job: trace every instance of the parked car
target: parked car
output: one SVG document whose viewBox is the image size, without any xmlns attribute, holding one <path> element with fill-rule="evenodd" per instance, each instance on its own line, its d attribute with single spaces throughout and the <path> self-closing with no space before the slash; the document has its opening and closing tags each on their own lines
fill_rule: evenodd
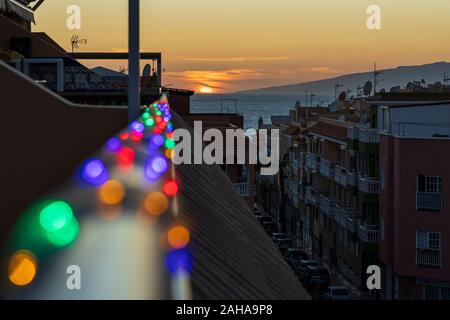
<svg viewBox="0 0 450 320">
<path fill-rule="evenodd" d="M 295 272 L 297 276 L 302 283 L 304 283 L 305 279 L 305 274 L 306 268 L 310 266 L 314 266 L 319 267 L 319 263 L 313 260 L 298 260 L 294 262 L 294 264 Z"/>
<path fill-rule="evenodd" d="M 292 242 L 291 239 L 280 239 L 277 244 L 279 249 L 282 253 L 283 254 L 285 254 L 290 247 L 292 246 Z"/>
<path fill-rule="evenodd" d="M 351 300 L 351 292 L 347 287 L 343 286 L 329 286 L 326 291 L 321 297 L 321 299 L 328 300 Z"/>
<path fill-rule="evenodd" d="M 304 273 L 304 281 L 303 283 L 307 289 L 311 290 L 325 288 L 329 286 L 331 280 L 330 275 L 327 269 L 319 266 L 309 265 L 311 266 L 306 267 Z"/>
<path fill-rule="evenodd" d="M 277 223 L 273 222 L 263 222 L 262 224 L 264 229 L 268 234 L 272 234 L 276 232 L 278 232 L 278 227 Z"/>
<path fill-rule="evenodd" d="M 307 254 L 301 250 L 297 248 L 288 248 L 286 252 L 285 258 L 290 265 L 293 266 L 295 260 L 296 261 L 302 260 L 306 260 L 309 258 Z"/>
<path fill-rule="evenodd" d="M 256 217 L 259 221 L 262 224 L 266 222 L 273 222 L 273 221 L 272 217 L 264 216 L 256 216 Z"/>
<path fill-rule="evenodd" d="M 283 233 L 273 233 L 272 235 L 272 239 L 275 244 L 278 244 L 280 240 L 287 239 L 289 239 L 289 236 L 287 234 Z"/>
</svg>

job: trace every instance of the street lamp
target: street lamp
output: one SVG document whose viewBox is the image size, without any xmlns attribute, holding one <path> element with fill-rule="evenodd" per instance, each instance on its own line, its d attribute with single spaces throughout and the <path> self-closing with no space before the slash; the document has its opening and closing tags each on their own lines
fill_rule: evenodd
<svg viewBox="0 0 450 320">
<path fill-rule="evenodd" d="M 140 0 L 129 0 L 129 37 L 128 35 L 129 43 L 129 72 L 128 95 L 128 118 L 130 123 L 138 117 L 141 102 L 140 101 L 140 7 Z"/>
</svg>

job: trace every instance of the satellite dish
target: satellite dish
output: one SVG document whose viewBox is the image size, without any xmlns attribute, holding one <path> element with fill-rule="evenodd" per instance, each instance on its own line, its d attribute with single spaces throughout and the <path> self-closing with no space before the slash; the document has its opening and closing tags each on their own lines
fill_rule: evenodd
<svg viewBox="0 0 450 320">
<path fill-rule="evenodd" d="M 151 73 L 151 68 L 150 64 L 146 64 L 143 70 L 143 77 L 150 77 Z"/>
<path fill-rule="evenodd" d="M 338 99 L 340 101 L 345 101 L 347 97 L 347 93 L 344 91 L 340 93 Z"/>
<path fill-rule="evenodd" d="M 363 92 L 365 96 L 370 96 L 373 88 L 373 85 L 371 81 L 367 81 L 364 86 Z"/>
</svg>

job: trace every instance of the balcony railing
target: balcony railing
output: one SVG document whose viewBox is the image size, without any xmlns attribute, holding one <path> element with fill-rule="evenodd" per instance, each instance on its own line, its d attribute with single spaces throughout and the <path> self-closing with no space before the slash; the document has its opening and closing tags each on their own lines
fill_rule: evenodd
<svg viewBox="0 0 450 320">
<path fill-rule="evenodd" d="M 374 178 L 364 177 L 360 177 L 359 180 L 358 186 L 360 191 L 365 193 L 372 194 L 378 194 L 379 192 L 379 180 L 378 180 Z"/>
<path fill-rule="evenodd" d="M 293 159 L 295 160 L 292 160 L 292 167 L 294 171 L 298 171 L 299 167 L 299 161 L 297 159 Z"/>
<path fill-rule="evenodd" d="M 335 219 L 336 223 L 340 225 L 348 230 L 353 233 L 356 232 L 356 221 L 355 212 L 345 204 L 341 203 L 337 203 L 335 206 L 335 213 L 336 211 Z"/>
<path fill-rule="evenodd" d="M 348 139 L 354 140 L 358 140 L 359 138 L 359 128 L 354 126 L 351 126 L 347 128 L 347 135 Z"/>
<path fill-rule="evenodd" d="M 320 197 L 320 208 L 322 212 L 326 215 L 330 217 L 333 217 L 335 213 L 334 202 L 334 198 L 328 196 L 323 194 L 321 194 Z"/>
<path fill-rule="evenodd" d="M 427 210 L 440 211 L 442 208 L 442 194 L 440 193 L 422 192 L 417 192 L 416 197 L 416 206 L 417 210 Z"/>
<path fill-rule="evenodd" d="M 248 197 L 250 194 L 250 187 L 248 182 L 244 182 L 246 183 L 235 183 L 234 186 L 235 191 L 241 195 L 243 197 Z"/>
<path fill-rule="evenodd" d="M 346 173 L 344 168 L 340 166 L 336 165 L 335 170 L 335 179 L 336 183 L 344 187 L 348 186 L 347 185 L 347 173 Z"/>
<path fill-rule="evenodd" d="M 379 243 L 379 230 L 377 226 L 369 226 L 364 224 L 360 224 L 358 228 L 358 237 L 364 242 L 376 244 Z"/>
<path fill-rule="evenodd" d="M 299 208 L 299 193 L 297 192 L 293 192 L 292 195 L 292 202 L 294 206 L 294 207 Z"/>
<path fill-rule="evenodd" d="M 359 134 L 359 139 L 361 142 L 368 143 L 379 143 L 379 133 L 377 129 L 360 129 Z"/>
<path fill-rule="evenodd" d="M 307 153 L 306 156 L 306 168 L 310 171 L 314 173 L 316 173 L 318 170 L 319 159 L 318 158 L 315 154 L 309 153 Z"/>
<path fill-rule="evenodd" d="M 335 174 L 335 167 L 333 163 L 328 160 L 322 158 L 320 162 L 320 171 L 322 175 L 329 178 L 333 178 Z"/>
<path fill-rule="evenodd" d="M 425 249 L 421 249 L 417 248 L 416 251 L 416 265 L 419 266 L 440 267 L 441 267 L 441 251 L 439 250 Z"/>
<path fill-rule="evenodd" d="M 353 187 L 356 187 L 358 184 L 357 174 L 354 172 L 347 172 L 347 184 Z"/>
<path fill-rule="evenodd" d="M 305 153 L 303 152 L 301 152 L 298 160 L 299 162 L 299 167 L 301 168 L 305 167 Z"/>
<path fill-rule="evenodd" d="M 310 205 L 317 206 L 321 203 L 320 202 L 319 198 L 316 193 L 312 188 L 311 186 L 307 186 L 305 189 L 305 199 L 306 203 Z"/>
</svg>

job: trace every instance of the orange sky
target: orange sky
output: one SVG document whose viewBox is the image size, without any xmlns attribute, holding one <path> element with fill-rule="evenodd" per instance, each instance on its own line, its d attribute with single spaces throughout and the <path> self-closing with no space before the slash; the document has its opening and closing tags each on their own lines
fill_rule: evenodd
<svg viewBox="0 0 450 320">
<path fill-rule="evenodd" d="M 219 0 L 141 0 L 141 42 L 142 51 L 162 51 L 165 71 L 162 84 L 175 87 L 199 90 L 204 87 L 213 92 L 227 92 L 315 80 L 353 72 L 370 70 L 375 60 L 381 68 L 450 60 L 450 43 L 447 38 L 450 33 L 450 1 L 443 0 Z M 127 0 L 59 0 L 45 2 L 37 13 L 35 30 L 46 32 L 69 51 L 69 38 L 75 33 L 88 40 L 88 44 L 79 49 L 86 51 L 122 51 L 127 49 Z M 71 4 L 79 5 L 82 10 L 82 29 L 74 31 L 66 29 L 66 8 Z M 382 10 L 382 30 L 371 31 L 366 28 L 367 6 L 378 4 Z M 120 66 L 126 66 L 126 61 L 86 62 L 89 66 L 103 65 L 118 70 Z"/>
</svg>

